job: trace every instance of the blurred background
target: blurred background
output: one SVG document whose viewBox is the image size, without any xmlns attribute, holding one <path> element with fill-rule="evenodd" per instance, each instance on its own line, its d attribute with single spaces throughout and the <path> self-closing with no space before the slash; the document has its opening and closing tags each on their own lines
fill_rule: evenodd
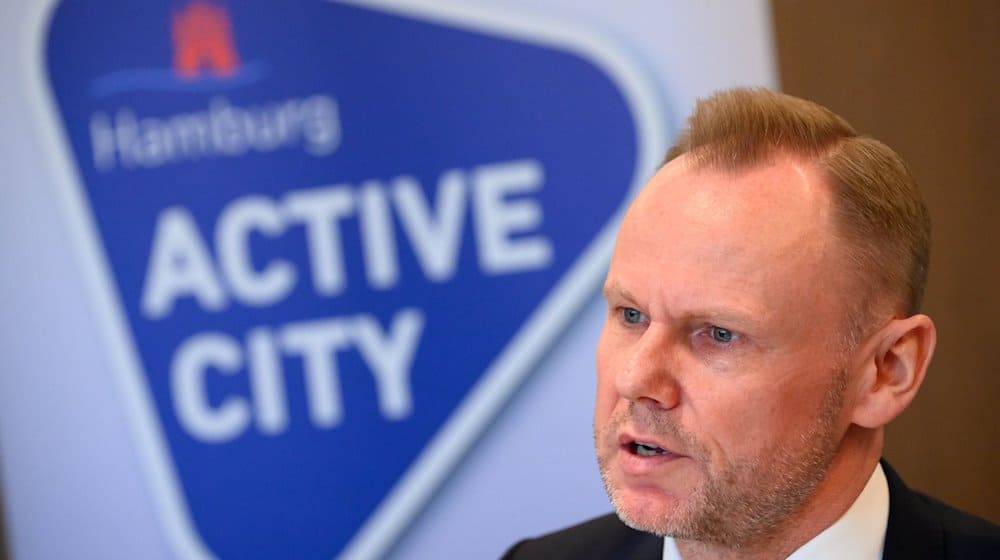
<svg viewBox="0 0 1000 560">
<path fill-rule="evenodd" d="M 1000 145 L 999 75 L 990 69 L 1000 51 L 1000 39 L 994 31 L 1000 23 L 1000 5 L 985 1 L 969 1 L 947 6 L 932 2 L 803 2 L 776 0 L 772 2 L 775 44 L 783 91 L 820 102 L 847 118 L 855 127 L 889 144 L 908 162 L 923 192 L 933 220 L 932 262 L 924 308 L 938 326 L 939 342 L 927 379 L 914 404 L 888 428 L 886 456 L 904 474 L 908 483 L 996 522 L 1000 519 L 1000 487 L 993 474 L 1000 471 L 1000 421 L 994 411 L 1000 392 L 1000 358 L 992 342 L 1000 330 L 991 318 L 1000 312 L 1000 295 L 989 280 L 1000 272 L 1000 253 L 992 241 L 1000 234 L 1000 174 L 992 160 Z"/>
<path fill-rule="evenodd" d="M 697 99 L 717 89 L 739 85 L 766 85 L 825 104 L 863 131 L 891 145 L 911 165 L 935 220 L 932 264 L 925 308 L 938 325 L 939 345 L 924 388 L 912 406 L 889 428 L 886 455 L 910 486 L 1000 523 L 1000 423 L 994 413 L 1000 394 L 999 295 L 992 283 L 1000 271 L 994 240 L 1000 238 L 1000 179 L 993 161 L 998 149 L 997 72 L 1000 7 L 988 0 L 953 3 L 886 1 L 805 2 L 789 0 L 699 3 L 638 1 L 614 6 L 590 0 L 359 3 L 359 12 L 391 13 L 419 34 L 428 13 L 449 14 L 443 25 L 494 41 L 498 55 L 476 53 L 483 69 L 502 65 L 505 48 L 526 44 L 538 47 L 523 55 L 556 62 L 570 43 L 578 67 L 603 71 L 626 98 L 620 113 L 606 112 L 637 138 L 630 162 L 638 170 L 617 186 L 622 196 L 654 170 L 640 155 L 669 141 Z M 0 69 L 5 77 L 0 104 L 0 442 L 0 558 L 182 558 L 187 554 L 178 544 L 144 442 L 136 440 L 138 412 L 109 347 L 107 302 L 95 296 L 91 256 L 83 254 L 69 199 L 90 177 L 64 142 L 61 116 L 46 92 L 54 71 L 73 78 L 77 68 L 131 60 L 111 40 L 90 31 L 125 23 L 85 15 L 108 3 L 5 0 L 0 23 Z M 393 558 L 494 558 L 515 541 L 609 511 L 591 451 L 590 420 L 593 391 L 593 349 L 604 313 L 592 273 L 579 297 L 560 312 L 566 317 L 517 375 L 510 376 L 475 433 L 392 529 L 373 533 L 378 556 Z M 558 74 L 517 86 L 520 95 L 586 104 L 584 93 L 564 90 Z M 240 524 L 211 509 L 183 506 L 179 509 L 201 533 L 207 525 L 239 536 Z M 48 67 L 42 55 L 55 32 L 98 46 L 87 52 L 68 51 Z M 253 41 L 241 29 L 237 3 L 209 2 L 233 12 L 236 46 L 246 53 Z M 71 8 L 82 15 L 53 31 L 47 26 L 54 14 Z M 392 444 L 373 442 L 349 449 L 351 456 L 391 451 Z M 424 71 L 369 63 L 375 75 L 393 76 Z M 286 176 L 268 177 L 291 188 L 308 187 L 290 165 Z M 191 4 L 181 1 L 151 4 L 148 9 L 168 14 Z M 372 155 L 371 177 L 400 172 Z M 300 463 L 332 452 L 318 446 L 294 457 Z M 291 527 L 303 511 L 280 512 Z M 278 543 L 291 528 L 274 526 L 273 539 Z M 467 135 L 459 115 L 446 125 Z M 388 127 L 365 132 L 389 137 L 399 132 Z M 250 465 L 235 463 L 220 466 L 236 474 Z M 489 394 L 491 386 L 474 385 L 468 394 Z M 185 485 L 197 484 L 197 470 L 184 475 Z M 338 503 L 319 503 L 309 507 L 336 511 Z M 393 43 L 373 28 L 371 41 Z M 583 168 L 605 165 L 592 159 L 578 162 Z M 594 138 L 589 146 L 615 151 Z M 485 17 L 499 25 L 471 25 Z M 298 48 L 311 48 L 305 31 Z M 499 119 L 494 134 L 506 134 Z M 598 61 L 593 53 L 615 53 Z M 414 418 L 424 413 L 416 401 Z"/>
</svg>

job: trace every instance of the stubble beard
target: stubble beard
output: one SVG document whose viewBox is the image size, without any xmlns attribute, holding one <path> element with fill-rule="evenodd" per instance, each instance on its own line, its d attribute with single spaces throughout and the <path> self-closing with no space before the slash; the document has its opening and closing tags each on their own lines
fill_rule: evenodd
<svg viewBox="0 0 1000 560">
<path fill-rule="evenodd" d="M 644 412 L 632 403 L 626 412 L 615 416 L 600 435 L 595 432 L 595 445 L 604 486 L 619 516 L 625 524 L 635 529 L 657 535 L 702 542 L 738 549 L 750 543 L 761 543 L 773 537 L 804 504 L 823 478 L 837 450 L 836 419 L 842 407 L 847 383 L 846 370 L 839 369 L 824 397 L 815 422 L 793 445 L 781 445 L 761 453 L 755 458 L 730 464 L 719 472 L 710 472 L 710 455 L 692 434 L 679 427 L 667 416 Z M 682 444 L 684 450 L 703 471 L 705 483 L 694 489 L 689 496 L 656 514 L 636 509 L 625 500 L 610 473 L 610 457 L 602 454 L 601 445 L 610 450 L 619 426 L 634 415 L 642 415 L 643 423 L 656 434 Z"/>
</svg>

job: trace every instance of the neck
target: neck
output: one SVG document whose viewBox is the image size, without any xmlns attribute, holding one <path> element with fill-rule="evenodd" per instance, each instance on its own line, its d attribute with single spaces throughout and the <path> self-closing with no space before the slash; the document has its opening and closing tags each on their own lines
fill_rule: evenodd
<svg viewBox="0 0 1000 560">
<path fill-rule="evenodd" d="M 766 538 L 750 543 L 740 543 L 734 546 L 723 544 L 677 539 L 677 546 L 684 560 L 730 559 L 751 560 L 782 560 L 837 521 L 850 507 L 861 493 L 869 479 L 881 455 L 883 440 L 883 429 L 869 430 L 852 425 L 846 433 L 839 451 L 830 464 L 824 477 L 800 508 Z"/>
</svg>

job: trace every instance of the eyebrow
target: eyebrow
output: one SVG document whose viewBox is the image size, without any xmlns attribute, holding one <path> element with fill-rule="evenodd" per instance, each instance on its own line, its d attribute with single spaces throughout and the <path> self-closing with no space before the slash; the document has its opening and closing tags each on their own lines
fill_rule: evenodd
<svg viewBox="0 0 1000 560">
<path fill-rule="evenodd" d="M 674 318 L 685 320 L 699 319 L 709 321 L 722 320 L 733 323 L 743 328 L 748 328 L 760 325 L 760 316 L 764 310 L 756 312 L 748 308 L 739 306 L 725 309 L 699 308 L 685 310 Z M 605 299 L 618 298 L 638 304 L 639 300 L 626 288 L 617 281 L 613 280 L 606 283 L 601 290 Z"/>
<path fill-rule="evenodd" d="M 620 285 L 620 283 L 616 281 L 608 281 L 602 288 L 602 292 L 606 300 L 614 296 L 620 297 L 627 300 L 635 302 L 637 300 L 632 293 Z"/>
</svg>

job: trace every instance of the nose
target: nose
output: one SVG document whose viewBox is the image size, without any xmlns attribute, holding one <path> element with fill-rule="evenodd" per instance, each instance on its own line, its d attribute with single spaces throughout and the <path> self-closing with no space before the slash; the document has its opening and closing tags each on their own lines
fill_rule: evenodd
<svg viewBox="0 0 1000 560">
<path fill-rule="evenodd" d="M 619 395 L 627 400 L 664 409 L 672 409 L 680 404 L 681 390 L 677 377 L 676 342 L 666 329 L 651 326 L 629 348 L 622 367 L 616 374 L 615 383 Z"/>
</svg>

